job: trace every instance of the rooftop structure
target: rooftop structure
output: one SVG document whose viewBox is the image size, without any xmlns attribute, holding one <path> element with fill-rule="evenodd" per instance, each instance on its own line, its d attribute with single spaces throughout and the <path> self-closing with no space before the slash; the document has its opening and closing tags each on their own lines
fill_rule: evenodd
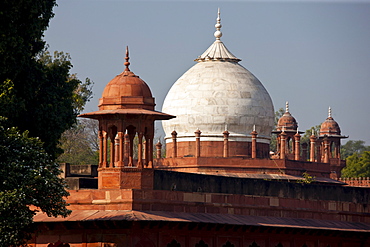
<svg viewBox="0 0 370 247">
<path fill-rule="evenodd" d="M 218 11 L 215 36 L 216 40 L 206 52 L 196 59 L 197 64 L 180 77 L 168 93 L 163 109 L 167 114 L 154 110 L 155 103 L 148 85 L 129 70 L 129 57 L 126 49 L 125 71 L 108 83 L 103 93 L 98 111 L 80 116 L 99 120 L 100 155 L 98 167 L 80 168 L 81 173 L 65 165 L 65 175 L 77 186 L 70 190 L 70 196 L 67 200 L 73 213 L 66 218 L 50 218 L 40 212 L 34 217 L 38 231 L 30 242 L 30 246 L 81 246 L 190 247 L 222 246 L 227 247 L 351 247 L 370 246 L 370 188 L 352 187 L 336 179 L 345 163 L 340 157 L 340 127 L 332 118 L 330 109 L 328 119 L 323 123 L 318 138 L 313 132 L 309 145 L 301 143 L 297 120 L 290 114 L 288 102 L 284 114 L 273 132 L 278 135 L 277 142 L 278 150 L 270 156 L 269 143 L 274 117 L 271 99 L 263 85 L 247 70 L 239 64 L 239 59 L 229 52 L 221 41 L 221 19 Z M 162 143 L 157 143 L 154 151 L 153 137 L 155 120 L 163 120 L 167 139 L 166 156 L 162 158 Z M 88 181 L 93 188 L 84 185 L 81 181 Z"/>
<path fill-rule="evenodd" d="M 250 156 L 247 146 L 251 142 L 253 125 L 259 134 L 256 141 L 261 151 L 260 157 L 268 157 L 269 153 L 268 147 L 274 123 L 274 109 L 271 98 L 263 85 L 253 74 L 238 63 L 240 60 L 229 51 L 221 40 L 221 26 L 220 11 L 218 13 L 215 36 L 216 40 L 202 55 L 195 59 L 197 63 L 180 77 L 174 84 L 165 98 L 162 110 L 176 116 L 173 120 L 162 122 L 166 135 L 167 148 L 172 150 L 172 133 L 175 129 L 177 134 L 178 156 L 189 156 L 194 155 L 188 148 L 194 141 L 194 132 L 200 129 L 202 137 L 199 142 L 207 142 L 216 150 L 222 148 L 224 138 L 223 131 L 228 130 L 228 139 L 233 151 L 232 156 Z M 221 154 L 209 150 L 203 152 L 203 156 L 216 156 Z"/>
</svg>

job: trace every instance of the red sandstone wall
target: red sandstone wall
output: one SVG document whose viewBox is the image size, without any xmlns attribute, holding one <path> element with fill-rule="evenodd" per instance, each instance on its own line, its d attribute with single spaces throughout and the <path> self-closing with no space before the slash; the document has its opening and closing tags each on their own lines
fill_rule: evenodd
<svg viewBox="0 0 370 247">
<path fill-rule="evenodd" d="M 150 211 L 189 212 L 190 213 L 210 213 L 261 216 L 268 216 L 294 218 L 306 218 L 311 219 L 334 220 L 353 222 L 361 222 L 370 223 L 370 207 L 366 204 L 361 204 L 353 202 L 328 201 L 318 200 L 303 200 L 290 198 L 244 195 L 209 193 L 170 191 L 146 190 L 86 190 L 84 191 L 70 191 L 71 195 L 67 201 L 72 206 L 68 207 L 73 210 L 127 210 Z"/>
</svg>

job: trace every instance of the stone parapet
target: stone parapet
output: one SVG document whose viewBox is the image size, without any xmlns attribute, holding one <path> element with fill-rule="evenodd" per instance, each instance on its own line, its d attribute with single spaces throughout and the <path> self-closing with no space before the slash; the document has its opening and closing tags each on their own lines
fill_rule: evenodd
<svg viewBox="0 0 370 247">
<path fill-rule="evenodd" d="M 313 176 L 317 177 L 330 178 L 330 164 L 313 162 L 307 162 L 282 159 L 254 159 L 242 157 L 230 157 L 226 158 L 220 157 L 180 157 L 176 158 L 157 159 L 155 163 L 155 168 L 159 169 L 182 172 L 201 172 L 205 173 L 220 172 L 224 171 L 228 174 L 250 173 L 263 174 L 284 174 L 300 176 L 305 172 Z"/>
<path fill-rule="evenodd" d="M 364 178 L 358 177 L 360 178 L 339 178 L 338 181 L 340 181 L 344 183 L 348 186 L 359 187 L 370 187 L 370 178 L 368 177 L 362 177 Z"/>
</svg>

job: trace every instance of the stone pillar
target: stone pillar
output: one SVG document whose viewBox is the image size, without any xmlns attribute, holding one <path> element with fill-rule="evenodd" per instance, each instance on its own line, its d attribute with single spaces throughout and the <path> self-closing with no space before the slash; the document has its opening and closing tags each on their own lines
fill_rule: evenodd
<svg viewBox="0 0 370 247">
<path fill-rule="evenodd" d="M 301 137 L 297 129 L 297 133 L 294 136 L 295 146 L 294 150 L 294 154 L 295 160 L 300 160 L 300 139 Z"/>
<path fill-rule="evenodd" d="M 280 137 L 280 159 L 285 159 L 286 149 L 286 139 L 287 135 L 284 130 L 283 131 L 280 135 L 281 139 Z"/>
<path fill-rule="evenodd" d="M 150 134 L 151 135 L 147 135 L 146 146 L 147 144 L 147 159 L 148 159 L 147 163 L 147 167 L 149 168 L 153 168 L 153 140 L 154 136 Z"/>
<path fill-rule="evenodd" d="M 229 133 L 226 129 L 223 133 L 224 140 L 223 147 L 223 157 L 229 157 L 229 145 L 228 141 Z"/>
<path fill-rule="evenodd" d="M 276 154 L 279 154 L 281 150 L 280 143 L 281 145 L 281 139 L 280 134 L 277 134 L 276 139 Z"/>
<path fill-rule="evenodd" d="M 102 131 L 100 131 L 98 132 L 99 142 L 99 168 L 103 167 L 103 156 L 104 158 L 103 154 L 104 146 L 103 135 Z"/>
<path fill-rule="evenodd" d="M 119 154 L 120 147 L 119 142 L 118 133 L 117 133 L 115 138 L 114 141 L 114 158 L 113 167 L 118 167 L 118 163 L 120 159 Z"/>
<path fill-rule="evenodd" d="M 156 148 L 157 154 L 156 152 L 157 159 L 160 159 L 162 155 L 162 145 L 160 141 L 158 141 L 158 143 L 156 144 Z"/>
<path fill-rule="evenodd" d="M 124 161 L 125 165 L 127 160 L 127 166 L 133 166 L 131 165 L 133 164 L 129 165 L 129 161 L 130 153 L 129 151 L 130 141 L 128 133 L 127 132 L 124 136 L 124 157 L 125 159 Z"/>
<path fill-rule="evenodd" d="M 173 145 L 173 150 L 172 157 L 175 158 L 177 157 L 177 133 L 175 130 L 171 133 Z"/>
<path fill-rule="evenodd" d="M 313 133 L 310 137 L 310 160 L 311 162 L 315 162 L 315 155 L 316 143 L 316 139 L 317 139 L 315 135 Z"/>
<path fill-rule="evenodd" d="M 330 155 L 330 142 L 326 136 L 324 138 L 324 143 L 323 141 L 324 147 L 324 163 L 329 163 Z"/>
<path fill-rule="evenodd" d="M 321 161 L 322 154 L 321 149 L 321 142 L 320 140 L 316 140 L 316 159 L 319 164 Z"/>
<path fill-rule="evenodd" d="M 250 133 L 252 137 L 251 150 L 251 158 L 255 159 L 256 157 L 257 159 L 257 136 L 258 134 L 255 129 L 255 125 L 253 128 L 253 131 Z"/>
<path fill-rule="evenodd" d="M 195 153 L 195 157 L 198 157 L 196 158 L 200 157 L 200 138 L 201 132 L 199 129 L 193 133 L 195 133 L 196 140 Z"/>
<path fill-rule="evenodd" d="M 148 144 L 146 140 L 146 136 L 145 139 L 143 142 L 143 166 L 147 166 L 149 161 L 148 154 L 148 146 L 147 146 Z"/>
<path fill-rule="evenodd" d="M 123 154 L 124 150 L 123 151 L 124 147 L 124 142 L 123 138 L 124 140 L 123 134 L 122 132 L 118 132 L 117 135 L 119 148 L 117 152 L 116 153 L 118 156 L 118 160 L 116 166 L 117 167 L 123 167 L 124 165 L 123 161 L 124 157 L 124 152 Z"/>
<path fill-rule="evenodd" d="M 108 154 L 108 148 L 107 150 L 108 145 L 107 132 L 103 131 L 103 167 L 106 168 L 107 168 L 108 164 L 107 162 Z"/>
<path fill-rule="evenodd" d="M 143 133 L 141 131 L 138 135 L 138 162 L 137 167 L 139 168 L 143 168 L 143 164 L 142 160 L 143 156 L 143 144 L 142 146 L 143 139 L 142 141 L 143 137 Z"/>
</svg>

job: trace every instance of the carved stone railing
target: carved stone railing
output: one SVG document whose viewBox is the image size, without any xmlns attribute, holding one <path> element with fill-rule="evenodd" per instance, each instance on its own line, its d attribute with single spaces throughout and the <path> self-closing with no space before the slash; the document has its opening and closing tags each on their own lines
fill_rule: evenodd
<svg viewBox="0 0 370 247">
<path fill-rule="evenodd" d="M 358 187 L 370 187 L 370 178 L 368 177 L 364 178 L 358 177 L 360 178 L 340 178 L 337 180 L 345 183 L 349 186 Z"/>
</svg>

